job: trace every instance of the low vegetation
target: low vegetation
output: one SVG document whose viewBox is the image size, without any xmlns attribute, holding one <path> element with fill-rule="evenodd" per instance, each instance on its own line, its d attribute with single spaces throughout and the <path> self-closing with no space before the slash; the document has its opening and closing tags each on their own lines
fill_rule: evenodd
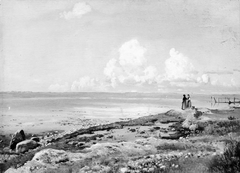
<svg viewBox="0 0 240 173">
<path fill-rule="evenodd" d="M 223 154 L 215 156 L 210 162 L 208 166 L 210 172 L 227 173 L 239 173 L 240 171 L 240 141 L 239 141 L 232 140 L 228 141 L 224 152 Z"/>
<path fill-rule="evenodd" d="M 188 115 L 184 120 L 178 112 L 170 111 L 164 114 L 154 115 L 123 122 L 118 122 L 106 125 L 91 127 L 87 129 L 83 129 L 55 138 L 48 139 L 45 146 L 34 151 L 31 151 L 24 155 L 20 154 L 3 163 L 5 168 L 0 170 L 5 170 L 10 167 L 18 167 L 23 165 L 34 157 L 35 153 L 46 148 L 50 149 L 63 150 L 70 153 L 79 153 L 85 155 L 82 159 L 72 161 L 70 158 L 58 164 L 59 168 L 48 168 L 48 172 L 54 172 L 58 173 L 65 172 L 78 172 L 127 173 L 131 172 L 172 173 L 190 173 L 194 172 L 199 173 L 240 173 L 240 120 L 234 117 L 226 116 L 225 120 L 218 120 L 200 121 L 201 114 Z M 123 141 L 120 137 L 115 139 L 115 131 L 122 131 L 128 129 L 126 133 L 130 135 L 137 136 L 142 135 L 141 138 L 134 141 Z M 174 134 L 176 138 L 165 138 L 163 133 L 169 133 Z M 156 125 L 157 123 L 170 124 L 163 127 Z M 94 133 L 99 131 L 105 131 L 105 135 Z M 7 142 L 3 142 L 1 148 L 6 147 Z M 139 130 L 139 126 L 144 127 L 144 131 Z M 157 135 L 161 132 L 163 136 Z"/>
<path fill-rule="evenodd" d="M 240 132 L 240 120 L 225 120 L 223 121 L 212 121 L 202 122 L 198 122 L 198 130 L 202 132 L 205 135 L 226 135 L 231 132 Z"/>
</svg>

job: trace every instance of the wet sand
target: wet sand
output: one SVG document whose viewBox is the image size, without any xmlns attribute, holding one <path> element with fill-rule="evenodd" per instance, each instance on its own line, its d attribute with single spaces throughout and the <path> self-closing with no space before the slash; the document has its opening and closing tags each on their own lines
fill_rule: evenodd
<svg viewBox="0 0 240 173">
<path fill-rule="evenodd" d="M 34 112 L 36 113 L 21 113 L 10 111 L 6 111 L 0 115 L 1 122 L 0 123 L 0 134 L 11 134 L 20 129 L 22 129 L 29 133 L 39 133 L 52 130 L 60 130 L 67 131 L 77 129 L 85 128 L 102 124 L 105 124 L 117 121 L 122 121 L 158 113 L 165 112 L 169 109 L 165 108 L 157 108 L 151 107 L 151 109 L 148 107 L 130 107 L 125 109 L 115 108 L 86 108 L 71 110 L 51 110 L 50 112 L 42 113 Z"/>
</svg>

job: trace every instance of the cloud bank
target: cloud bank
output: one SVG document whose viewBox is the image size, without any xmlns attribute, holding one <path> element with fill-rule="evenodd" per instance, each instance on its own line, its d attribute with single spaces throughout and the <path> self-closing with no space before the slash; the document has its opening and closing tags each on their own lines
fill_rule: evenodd
<svg viewBox="0 0 240 173">
<path fill-rule="evenodd" d="M 80 18 L 84 15 L 90 12 L 92 11 L 90 10 L 92 10 L 90 5 L 89 5 L 85 2 L 78 2 L 80 3 L 76 3 L 71 11 L 65 12 L 67 11 L 65 11 L 61 13 L 60 12 L 60 17 L 62 18 L 66 18 L 64 19 L 69 20 L 75 18 Z"/>
<path fill-rule="evenodd" d="M 96 91 L 94 92 L 101 91 L 106 91 L 106 85 L 104 85 L 104 83 L 100 81 L 96 78 L 93 78 L 88 76 L 84 76 L 82 77 L 81 77 L 77 80 L 73 81 L 71 85 L 69 87 L 68 83 L 62 84 L 62 85 L 57 83 L 55 84 L 51 84 L 48 88 L 49 91 L 54 92 L 87 92 Z"/>
<path fill-rule="evenodd" d="M 55 84 L 51 84 L 48 89 L 49 91 L 54 92 L 65 92 L 69 91 L 69 87 L 68 83 L 62 84 L 62 85 L 57 83 Z"/>
<path fill-rule="evenodd" d="M 170 49 L 169 53 L 169 57 L 165 59 L 164 66 L 164 73 L 160 74 L 157 66 L 149 63 L 145 54 L 148 50 L 142 45 L 141 45 L 137 39 L 131 39 L 120 46 L 118 50 L 119 56 L 111 59 L 107 62 L 103 71 L 106 80 L 100 80 L 87 76 L 82 77 L 72 82 L 72 83 L 69 87 L 67 83 L 62 85 L 58 84 L 53 84 L 49 86 L 49 91 L 69 91 L 74 92 L 97 91 L 133 91 L 162 91 L 170 89 L 174 91 L 182 91 L 185 89 L 195 88 L 199 87 L 203 92 L 207 88 L 211 90 L 215 90 L 215 88 L 240 88 L 240 74 L 238 70 L 218 71 L 197 71 L 194 65 L 188 57 L 174 48 Z"/>
<path fill-rule="evenodd" d="M 78 91 L 97 91 L 99 88 L 99 82 L 96 78 L 92 78 L 88 76 L 84 76 L 84 77 L 79 78 L 79 80 L 74 81 L 71 86 L 71 91 L 75 92 Z"/>
</svg>

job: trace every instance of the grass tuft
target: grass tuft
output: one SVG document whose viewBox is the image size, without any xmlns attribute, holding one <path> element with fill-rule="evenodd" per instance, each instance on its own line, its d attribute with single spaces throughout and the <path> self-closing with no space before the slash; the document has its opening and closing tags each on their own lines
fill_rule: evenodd
<svg viewBox="0 0 240 173">
<path fill-rule="evenodd" d="M 227 143 L 224 153 L 222 155 L 218 155 L 213 158 L 210 162 L 208 166 L 210 172 L 229 173 L 240 173 L 240 141 L 230 140 Z"/>
</svg>

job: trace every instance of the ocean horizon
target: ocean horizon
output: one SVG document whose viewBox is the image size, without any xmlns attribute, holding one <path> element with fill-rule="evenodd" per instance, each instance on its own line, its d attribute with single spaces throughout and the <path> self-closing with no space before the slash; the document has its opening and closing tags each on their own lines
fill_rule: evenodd
<svg viewBox="0 0 240 173">
<path fill-rule="evenodd" d="M 121 118 L 125 117 L 132 118 L 166 111 L 170 109 L 181 109 L 182 95 L 181 93 L 145 93 L 129 92 L 121 93 L 99 92 L 63 92 L 59 93 L 51 92 L 1 92 L 1 105 L 0 109 L 2 114 L 23 115 L 35 115 L 60 114 L 63 116 L 69 114 L 74 114 L 77 116 L 83 116 L 91 118 L 100 118 L 104 117 Z M 198 107 L 219 108 L 229 106 L 226 104 L 215 104 L 211 98 L 212 97 L 224 99 L 226 100 L 236 98 L 240 98 L 240 94 L 220 94 L 216 95 L 204 94 L 191 94 L 192 106 Z"/>
</svg>

